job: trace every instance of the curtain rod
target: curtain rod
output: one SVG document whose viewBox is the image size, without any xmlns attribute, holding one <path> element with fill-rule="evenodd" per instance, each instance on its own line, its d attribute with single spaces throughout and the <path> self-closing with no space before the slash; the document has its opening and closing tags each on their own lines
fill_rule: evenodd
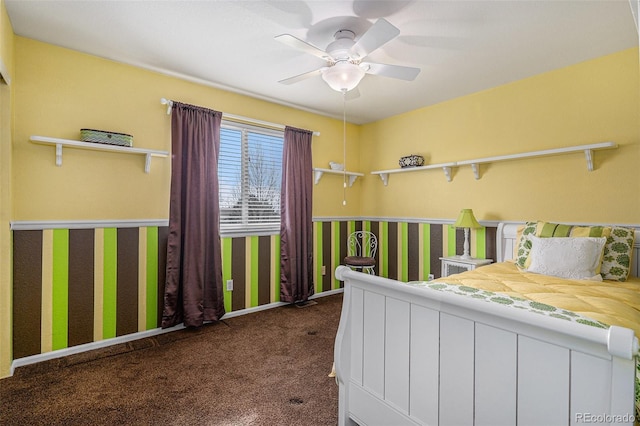
<svg viewBox="0 0 640 426">
<path fill-rule="evenodd" d="M 239 121 L 251 124 L 275 128 L 280 129 L 284 131 L 285 125 L 274 123 L 241 116 L 232 114 L 224 113 L 223 111 L 223 118 L 228 119 L 234 121 Z M 165 98 L 161 98 L 160 103 L 167 106 L 167 115 L 171 114 L 171 109 L 173 105 L 173 101 L 169 100 Z M 320 132 L 316 131 L 312 131 L 314 136 L 320 136 Z"/>
</svg>

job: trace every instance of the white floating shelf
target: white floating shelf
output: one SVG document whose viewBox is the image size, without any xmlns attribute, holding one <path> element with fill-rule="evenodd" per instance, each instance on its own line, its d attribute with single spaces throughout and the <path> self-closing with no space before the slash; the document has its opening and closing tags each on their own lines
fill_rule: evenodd
<svg viewBox="0 0 640 426">
<path fill-rule="evenodd" d="M 529 158 L 558 155 L 579 152 L 584 152 L 588 171 L 593 171 L 593 151 L 597 150 L 618 148 L 617 144 L 613 142 L 603 142 L 599 143 L 591 144 L 551 149 L 504 155 L 452 162 L 425 166 L 377 171 L 370 173 L 380 175 L 385 187 L 388 183 L 388 174 L 420 171 L 425 170 L 442 168 L 449 183 L 451 180 L 451 168 L 469 165 L 471 166 L 476 179 L 480 179 L 480 164 Z"/>
<path fill-rule="evenodd" d="M 593 150 L 617 148 L 617 144 L 613 142 L 603 142 L 592 144 L 559 148 L 506 155 L 467 160 L 457 162 L 457 166 L 471 165 L 473 171 L 476 179 L 480 179 L 479 164 L 488 163 L 538 157 L 558 155 L 579 152 L 584 152 L 588 171 L 593 171 Z"/>
<path fill-rule="evenodd" d="M 31 136 L 30 139 L 33 143 L 48 145 L 54 145 L 56 150 L 56 166 L 62 166 L 62 148 L 65 147 L 77 149 L 81 149 L 101 151 L 106 151 L 130 154 L 141 155 L 145 155 L 145 172 L 150 173 L 151 157 L 168 157 L 170 152 L 130 147 L 126 147 L 88 142 L 55 138 L 40 136 Z"/>
<path fill-rule="evenodd" d="M 346 174 L 349 178 L 349 186 L 351 187 L 357 178 L 365 175 L 362 173 L 345 171 L 329 169 L 319 168 L 313 168 L 314 176 L 314 181 L 316 185 L 325 173 L 331 174 L 342 175 Z"/>
<path fill-rule="evenodd" d="M 387 187 L 389 174 L 404 173 L 421 171 L 435 169 L 442 169 L 448 182 L 452 181 L 451 180 L 451 168 L 456 166 L 456 162 L 448 162 L 450 163 L 430 164 L 432 165 L 412 167 L 377 171 L 370 172 L 372 173 L 370 174 L 379 175 L 383 182 Z"/>
</svg>

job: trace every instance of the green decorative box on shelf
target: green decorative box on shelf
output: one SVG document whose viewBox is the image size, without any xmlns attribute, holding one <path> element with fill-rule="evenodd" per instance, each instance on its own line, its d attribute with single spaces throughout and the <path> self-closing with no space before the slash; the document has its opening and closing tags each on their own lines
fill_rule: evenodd
<svg viewBox="0 0 640 426">
<path fill-rule="evenodd" d="M 104 144 L 129 147 L 133 146 L 133 136 L 128 134 L 91 129 L 86 129 L 81 129 L 81 140 L 85 142 L 99 143 Z"/>
</svg>

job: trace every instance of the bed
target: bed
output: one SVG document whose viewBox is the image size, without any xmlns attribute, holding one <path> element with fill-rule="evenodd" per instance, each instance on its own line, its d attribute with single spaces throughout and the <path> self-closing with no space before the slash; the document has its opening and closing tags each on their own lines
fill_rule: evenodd
<svg viewBox="0 0 640 426">
<path fill-rule="evenodd" d="M 524 271 L 515 264 L 521 261 L 523 241 L 536 239 L 521 234 L 528 224 L 500 223 L 497 234 L 497 263 L 435 281 L 406 283 L 354 271 L 344 266 L 336 268 L 335 276 L 344 282 L 344 297 L 334 356 L 336 377 L 339 387 L 339 424 L 380 425 L 497 425 L 635 424 L 637 358 L 639 353 L 640 317 L 639 247 L 631 241 L 629 278 L 616 282 L 553 278 Z M 526 265 L 529 270 L 539 253 L 532 248 Z M 542 287 L 557 290 L 558 297 L 552 300 Z M 518 283 L 517 277 L 524 274 L 526 281 Z M 561 239 L 549 238 L 544 244 Z"/>
</svg>

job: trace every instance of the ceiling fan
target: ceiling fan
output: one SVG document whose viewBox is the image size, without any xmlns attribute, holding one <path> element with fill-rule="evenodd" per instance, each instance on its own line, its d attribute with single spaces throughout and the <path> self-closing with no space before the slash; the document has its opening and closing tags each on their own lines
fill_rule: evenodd
<svg viewBox="0 0 640 426">
<path fill-rule="evenodd" d="M 369 54 L 394 38 L 399 34 L 400 30 L 381 17 L 356 41 L 356 35 L 352 30 L 342 29 L 336 32 L 334 36 L 335 40 L 327 46 L 326 51 L 319 48 L 290 34 L 277 35 L 275 39 L 287 45 L 318 57 L 328 62 L 324 67 L 279 81 L 284 84 L 292 84 L 320 74 L 323 79 L 332 89 L 345 93 L 355 88 L 366 74 L 379 75 L 409 81 L 413 81 L 420 72 L 419 68 L 369 62 L 363 61 Z"/>
</svg>

